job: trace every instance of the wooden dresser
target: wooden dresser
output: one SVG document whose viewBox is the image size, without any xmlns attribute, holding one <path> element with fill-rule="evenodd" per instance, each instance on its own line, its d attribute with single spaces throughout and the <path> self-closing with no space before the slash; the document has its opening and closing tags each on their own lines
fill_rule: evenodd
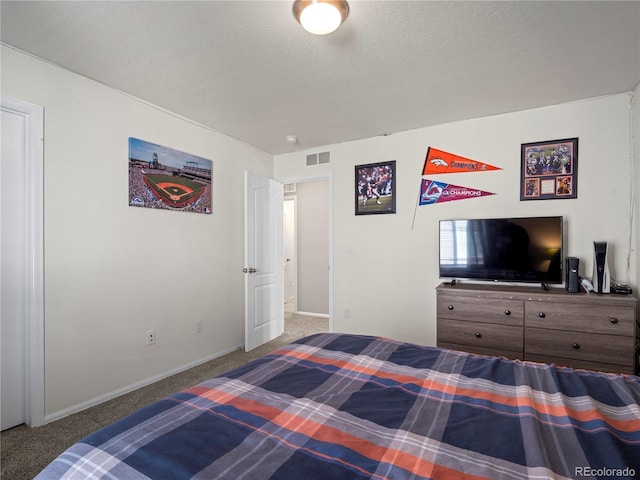
<svg viewBox="0 0 640 480">
<path fill-rule="evenodd" d="M 561 366 L 630 374 L 638 372 L 639 315 L 638 300 L 631 295 L 570 293 L 563 289 L 544 290 L 539 287 L 524 287 L 458 283 L 453 286 L 442 283 L 437 289 L 437 331 L 439 347 L 510 358 L 555 364 Z"/>
</svg>

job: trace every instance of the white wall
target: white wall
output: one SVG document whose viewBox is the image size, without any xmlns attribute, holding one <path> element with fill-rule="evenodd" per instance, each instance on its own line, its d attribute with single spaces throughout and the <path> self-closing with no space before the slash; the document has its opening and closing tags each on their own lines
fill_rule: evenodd
<svg viewBox="0 0 640 480">
<path fill-rule="evenodd" d="M 243 343 L 243 171 L 247 169 L 266 176 L 272 176 L 273 156 L 223 135 L 168 114 L 108 88 L 100 84 L 2 46 L 2 94 L 45 107 L 45 284 L 46 416 L 50 420 L 169 372 L 231 350 Z M 128 137 L 132 136 L 213 160 L 213 214 L 209 215 L 128 207 Z M 157 345 L 145 346 L 146 331 L 156 329 Z M 204 333 L 195 335 L 195 320 L 204 320 Z"/>
<path fill-rule="evenodd" d="M 631 283 L 637 290 L 638 269 L 635 248 L 629 252 L 631 180 L 629 94 L 615 96 L 436 126 L 385 136 L 331 145 L 321 149 L 331 151 L 332 165 L 323 167 L 333 176 L 334 305 L 333 312 L 334 331 L 375 334 L 431 345 L 436 344 L 435 288 L 438 284 L 438 220 L 445 218 L 550 215 L 564 215 L 567 240 L 565 255 L 580 257 L 582 275 L 591 276 L 593 240 L 609 241 L 611 255 L 610 270 L 615 279 Z M 521 143 L 568 138 L 579 136 L 578 178 L 578 199 L 519 201 Z M 504 170 L 492 172 L 439 175 L 439 180 L 494 192 L 493 196 L 435 205 L 418 207 L 413 228 L 412 223 L 420 186 L 420 177 L 426 150 L 430 146 L 498 166 Z M 354 165 L 396 159 L 397 215 L 354 216 Z M 312 174 L 304 166 L 306 151 L 275 156 L 275 177 L 283 179 Z M 345 309 L 350 309 L 351 317 L 345 319 Z"/>
</svg>

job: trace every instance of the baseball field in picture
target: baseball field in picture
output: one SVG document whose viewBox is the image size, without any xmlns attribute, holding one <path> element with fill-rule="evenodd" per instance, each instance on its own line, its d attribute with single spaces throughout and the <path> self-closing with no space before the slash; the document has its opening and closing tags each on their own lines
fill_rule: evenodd
<svg viewBox="0 0 640 480">
<path fill-rule="evenodd" d="M 129 142 L 129 206 L 186 211 L 208 214 L 212 212 L 212 161 L 153 143 L 130 137 Z"/>
</svg>

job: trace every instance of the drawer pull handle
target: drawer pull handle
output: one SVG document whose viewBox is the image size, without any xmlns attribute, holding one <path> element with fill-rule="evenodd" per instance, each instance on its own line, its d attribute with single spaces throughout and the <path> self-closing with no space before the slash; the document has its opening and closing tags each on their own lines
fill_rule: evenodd
<svg viewBox="0 0 640 480">
<path fill-rule="evenodd" d="M 481 338 L 482 336 L 480 332 L 476 332 L 475 335 L 476 338 Z"/>
<path fill-rule="evenodd" d="M 452 305 L 448 305 L 448 307 L 446 307 L 450 310 L 453 310 L 454 308 L 454 306 Z"/>
<path fill-rule="evenodd" d="M 543 312 L 539 312 L 538 314 L 539 318 L 545 318 L 546 316 L 547 315 Z"/>
<path fill-rule="evenodd" d="M 618 323 L 618 319 L 616 318 L 610 318 L 610 322 L 613 324 L 617 324 Z"/>
<path fill-rule="evenodd" d="M 580 349 L 580 344 L 576 343 L 573 343 L 572 347 L 577 350 Z"/>
<path fill-rule="evenodd" d="M 511 315 L 511 311 L 507 309 L 504 313 L 508 316 Z"/>
</svg>

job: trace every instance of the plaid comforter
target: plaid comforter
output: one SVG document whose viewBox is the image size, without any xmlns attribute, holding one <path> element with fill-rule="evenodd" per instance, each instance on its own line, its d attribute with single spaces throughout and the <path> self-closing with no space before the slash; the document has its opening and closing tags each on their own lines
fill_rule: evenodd
<svg viewBox="0 0 640 480">
<path fill-rule="evenodd" d="M 226 374 L 159 401 L 85 438 L 62 454 L 39 475 L 36 480 L 55 479 L 284 479 L 288 480 L 413 479 L 635 478 L 640 474 L 640 378 L 580 371 L 425 347 L 368 336 L 321 334 L 307 337 Z"/>
</svg>

